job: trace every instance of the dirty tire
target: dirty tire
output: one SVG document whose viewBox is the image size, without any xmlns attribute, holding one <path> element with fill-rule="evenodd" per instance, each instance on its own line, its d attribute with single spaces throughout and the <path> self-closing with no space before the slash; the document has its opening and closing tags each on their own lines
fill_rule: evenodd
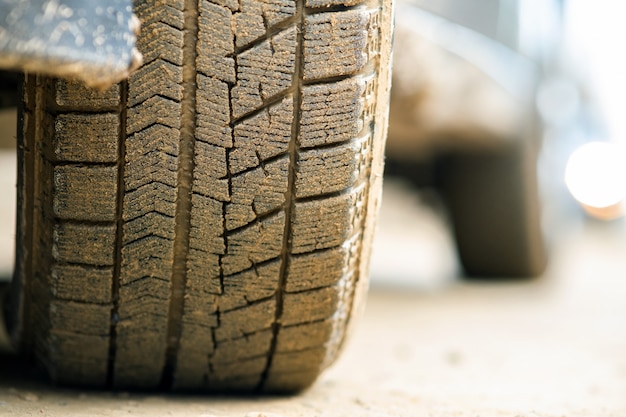
<svg viewBox="0 0 626 417">
<path fill-rule="evenodd" d="M 389 80 L 391 4 L 386 0 L 171 1 L 137 1 L 134 8 L 143 25 L 137 42 L 145 63 L 130 79 L 103 92 L 90 90 L 75 82 L 27 75 L 23 84 L 20 139 L 17 278 L 13 284 L 13 335 L 25 351 L 31 352 L 57 382 L 101 387 L 151 389 L 294 391 L 306 388 L 335 358 L 366 286 L 369 249 L 380 192 Z"/>
</svg>

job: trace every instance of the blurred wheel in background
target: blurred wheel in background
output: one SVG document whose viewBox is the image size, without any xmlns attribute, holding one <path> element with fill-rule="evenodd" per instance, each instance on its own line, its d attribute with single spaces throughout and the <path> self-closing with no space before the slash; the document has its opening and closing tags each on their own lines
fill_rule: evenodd
<svg viewBox="0 0 626 417">
<path fill-rule="evenodd" d="M 447 206 L 461 263 L 468 277 L 519 277 L 536 276 L 543 272 L 547 258 L 541 227 L 536 167 L 542 131 L 535 109 L 535 93 L 542 74 L 543 50 L 536 48 L 537 54 L 533 60 L 520 53 L 522 47 L 528 49 L 528 40 L 521 33 L 524 26 L 521 5 L 514 1 L 483 0 L 434 2 L 425 0 L 399 2 L 396 23 L 393 82 L 387 155 L 387 174 L 408 177 L 417 187 L 436 187 Z"/>
</svg>

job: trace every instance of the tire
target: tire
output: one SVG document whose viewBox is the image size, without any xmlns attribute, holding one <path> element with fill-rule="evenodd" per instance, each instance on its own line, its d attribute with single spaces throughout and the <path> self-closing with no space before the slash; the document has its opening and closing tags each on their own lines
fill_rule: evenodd
<svg viewBox="0 0 626 417">
<path fill-rule="evenodd" d="M 108 388 L 290 392 L 307 388 L 336 357 L 365 292 L 372 233 L 381 193 L 382 157 L 387 120 L 391 15 L 391 1 L 327 0 L 267 1 L 198 0 L 160 1 L 136 1 L 135 10 L 143 25 L 137 42 L 146 62 L 130 79 L 103 92 L 88 89 L 76 82 L 26 75 L 23 85 L 19 153 L 17 276 L 13 283 L 12 335 L 23 352 L 30 352 L 56 382 Z"/>
<path fill-rule="evenodd" d="M 442 192 L 450 214 L 458 253 L 467 278 L 524 278 L 538 276 L 544 271 L 547 263 L 547 254 L 540 221 L 540 208 L 536 174 L 537 153 L 530 139 L 514 141 L 495 149 L 478 152 L 455 153 L 444 158 L 439 169 Z"/>
</svg>

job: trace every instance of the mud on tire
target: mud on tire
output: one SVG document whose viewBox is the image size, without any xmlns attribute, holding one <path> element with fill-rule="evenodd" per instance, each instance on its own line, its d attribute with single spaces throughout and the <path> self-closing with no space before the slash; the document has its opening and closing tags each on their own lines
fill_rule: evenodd
<svg viewBox="0 0 626 417">
<path fill-rule="evenodd" d="M 17 278 L 13 281 L 13 335 L 24 351 L 31 352 L 56 381 L 101 387 L 289 391 L 305 388 L 334 360 L 366 286 L 369 247 L 379 199 L 388 93 L 391 5 L 388 1 L 191 0 L 165 1 L 137 1 L 134 8 L 142 23 L 138 44 L 146 62 L 129 80 L 101 93 L 74 82 L 27 74 L 23 85 L 19 153 Z"/>
</svg>

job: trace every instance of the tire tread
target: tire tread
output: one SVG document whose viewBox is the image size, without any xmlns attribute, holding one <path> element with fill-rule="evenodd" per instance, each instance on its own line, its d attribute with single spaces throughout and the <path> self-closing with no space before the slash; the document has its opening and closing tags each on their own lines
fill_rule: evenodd
<svg viewBox="0 0 626 417">
<path fill-rule="evenodd" d="M 369 191 L 382 157 L 378 144 L 384 131 L 384 112 L 375 107 L 380 91 L 377 76 L 388 59 L 380 56 L 381 27 L 381 4 L 374 1 L 317 2 L 313 0 L 231 1 L 190 0 L 173 2 L 137 1 L 135 11 L 144 24 L 138 42 L 146 62 L 128 81 L 99 94 L 73 82 L 30 76 L 26 79 L 25 141 L 36 144 L 26 166 L 34 166 L 33 179 L 23 179 L 34 213 L 30 231 L 44 230 L 41 241 L 32 243 L 33 278 L 25 285 L 33 314 L 28 325 L 36 355 L 58 381 L 121 388 L 151 388 L 290 391 L 306 388 L 337 355 L 366 271 L 363 267 L 378 190 Z M 64 354 L 76 348 L 74 357 Z"/>
</svg>

